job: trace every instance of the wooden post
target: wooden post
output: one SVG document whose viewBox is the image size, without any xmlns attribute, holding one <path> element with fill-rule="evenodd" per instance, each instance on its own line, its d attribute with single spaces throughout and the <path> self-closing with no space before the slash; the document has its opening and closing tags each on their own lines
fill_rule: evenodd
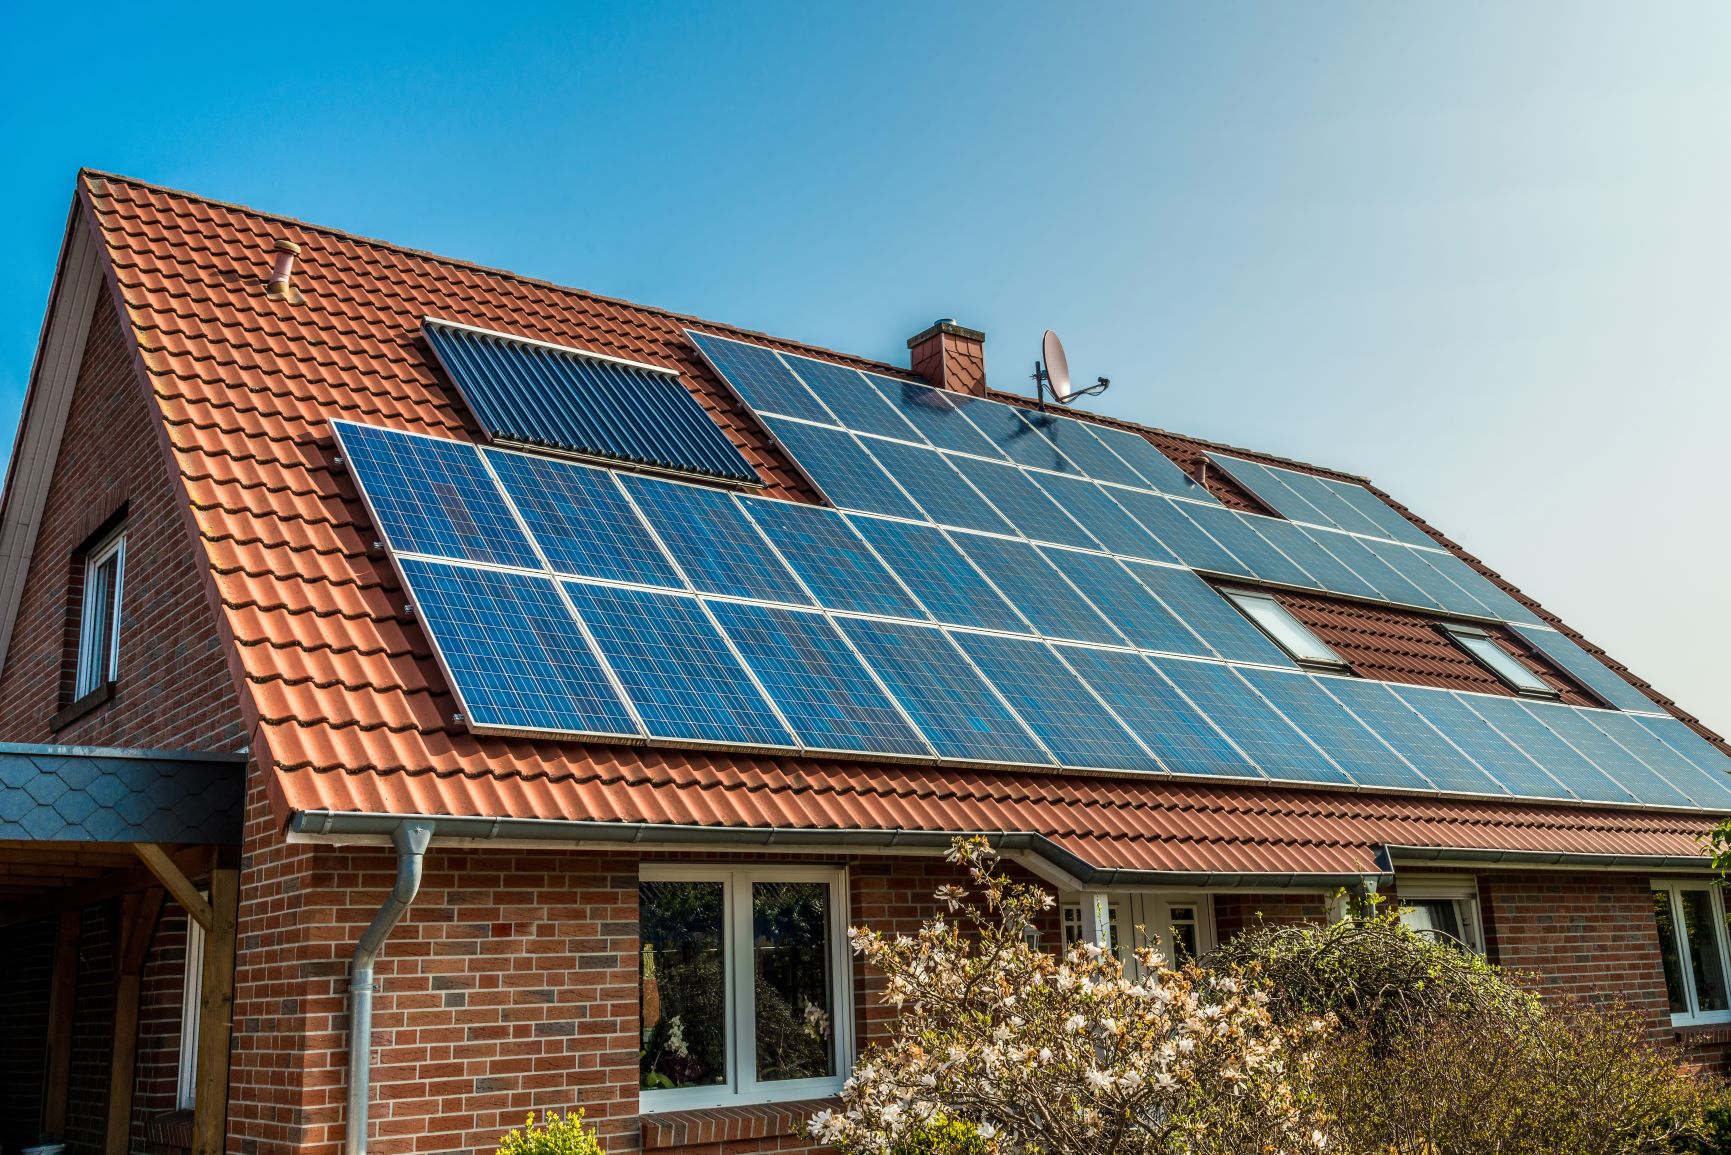
<svg viewBox="0 0 1731 1155">
<path fill-rule="evenodd" d="M 194 1094 L 193 1155 L 224 1155 L 234 988 L 236 931 L 238 916 L 238 870 L 220 865 L 211 871 L 210 896 L 212 923 L 205 938 L 197 1064 Z"/>
<path fill-rule="evenodd" d="M 63 1141 L 68 1108 L 73 1026 L 76 997 L 79 941 L 81 930 L 82 912 L 74 909 L 61 912 L 54 952 L 46 1044 L 45 1075 L 42 1108 L 42 1131 L 52 1142 Z"/>
<path fill-rule="evenodd" d="M 128 1155 L 137 1054 L 137 1031 L 143 967 L 166 894 L 161 888 L 123 897 L 116 953 L 116 984 L 111 1069 L 103 1155 Z"/>
</svg>

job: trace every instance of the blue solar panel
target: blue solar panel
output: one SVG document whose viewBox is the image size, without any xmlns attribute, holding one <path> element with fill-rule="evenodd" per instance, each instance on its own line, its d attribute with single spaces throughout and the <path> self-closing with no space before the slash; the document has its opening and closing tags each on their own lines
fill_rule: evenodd
<svg viewBox="0 0 1731 1155">
<path fill-rule="evenodd" d="M 558 573 L 679 589 L 685 586 L 618 487 L 615 475 L 607 471 L 529 454 L 488 450 L 484 453 L 552 568 Z"/>
<path fill-rule="evenodd" d="M 965 457 L 951 457 L 951 462 L 1020 532 L 1031 539 L 1090 548 L 1099 548 L 1099 544 L 1032 481 L 1029 474 L 1011 466 Z"/>
<path fill-rule="evenodd" d="M 1522 702 L 1526 709 L 1601 769 L 1606 776 L 1638 802 L 1655 805 L 1690 806 L 1687 796 L 1592 724 L 1590 712 L 1558 703 Z"/>
<path fill-rule="evenodd" d="M 806 475 L 815 483 L 825 498 L 838 507 L 916 519 L 924 517 L 920 511 L 851 434 L 843 430 L 807 424 L 774 417 L 762 417 L 763 423 Z"/>
<path fill-rule="evenodd" d="M 1532 798 L 1567 798 L 1573 797 L 1518 747 L 1512 744 L 1467 705 L 1462 698 L 1447 690 L 1402 685 L 1391 689 L 1474 760 L 1511 795 Z"/>
<path fill-rule="evenodd" d="M 694 597 L 567 581 L 565 588 L 601 651 L 621 681 L 651 738 L 791 748 L 797 745 Z"/>
<path fill-rule="evenodd" d="M 1062 455 L 1054 444 L 1036 430 L 1019 407 L 987 400 L 978 400 L 966 407 L 966 415 L 980 431 L 1002 454 L 1023 465 L 1064 473 L 1080 473 L 1079 468 Z"/>
<path fill-rule="evenodd" d="M 783 354 L 784 362 L 800 377 L 845 427 L 853 430 L 912 441 L 920 440 L 920 436 L 858 371 L 844 366 L 791 354 Z"/>
<path fill-rule="evenodd" d="M 1351 784 L 1351 779 L 1228 666 L 1213 663 L 1155 659 L 1153 664 L 1246 753 L 1268 777 L 1278 780 L 1318 783 Z"/>
<path fill-rule="evenodd" d="M 949 457 L 934 450 L 904 443 L 863 437 L 860 442 L 902 486 L 932 521 L 945 525 L 1002 533 L 1014 533 L 1014 528 L 988 504 L 951 465 Z"/>
<path fill-rule="evenodd" d="M 1100 555 L 1047 547 L 1040 551 L 1135 645 L 1145 649 L 1174 653 L 1210 656 L 1213 652 L 1117 560 Z"/>
<path fill-rule="evenodd" d="M 1452 612 L 1470 615 L 1489 615 L 1488 609 L 1429 564 L 1427 557 L 1437 555 L 1372 539 L 1358 539 L 1370 550 L 1423 592 L 1428 600 Z"/>
<path fill-rule="evenodd" d="M 1384 536 L 1413 545 L 1434 546 L 1436 541 L 1362 485 L 1324 479 L 1324 483 L 1354 509 L 1381 529 Z"/>
<path fill-rule="evenodd" d="M 1512 698 L 1462 694 L 1460 699 L 1536 762 L 1570 794 L 1583 801 L 1628 803 L 1630 793 L 1616 785 L 1593 764 L 1571 747 Z M 1498 776 L 1517 793 L 1521 793 L 1505 774 Z M 1555 792 L 1546 792 L 1540 797 L 1555 797 Z"/>
<path fill-rule="evenodd" d="M 1426 551 L 1423 555 L 1430 565 L 1463 589 L 1479 603 L 1487 607 L 1493 616 L 1507 622 L 1536 623 L 1540 621 L 1538 616 L 1463 560 L 1450 552 Z"/>
<path fill-rule="evenodd" d="M 1207 506 L 1194 503 L 1182 503 L 1181 510 L 1236 556 L 1250 571 L 1252 575 L 1263 580 L 1297 586 L 1314 588 L 1317 582 L 1256 531 L 1257 524 L 1270 519 L 1248 516 L 1221 506 Z"/>
<path fill-rule="evenodd" d="M 981 402 L 956 393 L 866 372 L 866 377 L 891 406 L 935 446 L 949 450 L 997 459 L 1003 456 L 964 416 L 966 409 Z"/>
<path fill-rule="evenodd" d="M 1168 549 L 1176 559 L 1195 569 L 1251 577 L 1250 569 L 1181 512 L 1182 503 L 1175 503 L 1162 496 L 1137 490 L 1115 489 L 1112 496 Z"/>
<path fill-rule="evenodd" d="M 1320 538 L 1342 536 L 1319 530 L 1312 533 L 1292 522 L 1270 519 L 1258 519 L 1256 526 L 1260 533 L 1308 573 L 1319 588 L 1333 592 L 1364 597 L 1378 597 L 1378 591 L 1323 544 Z"/>
<path fill-rule="evenodd" d="M 1731 779 L 1725 772 L 1704 770 L 1673 747 L 1660 739 L 1635 716 L 1613 711 L 1593 711 L 1588 714 L 1593 724 L 1689 797 L 1691 805 L 1711 809 L 1726 809 L 1731 803 Z M 1721 762 L 1726 762 L 1722 756 L 1714 755 Z"/>
<path fill-rule="evenodd" d="M 1630 716 L 1631 720 L 1699 769 L 1708 781 L 1706 796 L 1711 799 L 1731 791 L 1731 758 L 1680 720 L 1670 716 L 1659 718 Z"/>
<path fill-rule="evenodd" d="M 1342 533 L 1320 528 L 1309 528 L 1294 526 L 1295 530 L 1328 555 L 1339 568 L 1332 568 L 1328 559 L 1321 559 L 1311 552 L 1301 552 L 1300 561 L 1324 582 L 1324 588 L 1336 592 L 1377 599 L 1384 599 L 1383 591 L 1347 559 L 1352 558 L 1363 564 L 1363 551 L 1354 548 L 1351 538 Z"/>
<path fill-rule="evenodd" d="M 716 600 L 708 606 L 806 749 L 858 753 L 931 756 L 933 752 L 871 676 L 825 614 Z"/>
<path fill-rule="evenodd" d="M 1147 660 L 1134 653 L 1060 645 L 1059 652 L 1173 774 L 1261 779 L 1259 772 L 1201 713 L 1170 686 Z"/>
<path fill-rule="evenodd" d="M 1638 690 L 1566 636 L 1556 631 L 1515 625 L 1515 632 L 1549 658 L 1599 698 L 1620 709 L 1657 712 L 1659 707 Z"/>
<path fill-rule="evenodd" d="M 1012 539 L 957 533 L 952 539 L 1039 630 L 1048 637 L 1122 645 L 1126 640 L 1028 543 Z"/>
<path fill-rule="evenodd" d="M 772 349 L 688 330 L 687 335 L 709 363 L 742 401 L 759 413 L 773 413 L 835 425 L 836 419 L 787 367 Z"/>
<path fill-rule="evenodd" d="M 473 445 L 340 421 L 331 422 L 349 469 L 365 497 L 377 527 L 393 551 L 425 554 L 483 563 L 541 569 L 539 560 Z"/>
<path fill-rule="evenodd" d="M 1023 417 L 1057 448 L 1062 455 L 1090 478 L 1133 486 L 1147 485 L 1146 481 L 1091 432 L 1087 423 L 1056 413 L 1023 410 Z"/>
<path fill-rule="evenodd" d="M 550 731 L 638 737 L 639 729 L 550 578 L 401 558 L 397 559 L 423 625 L 436 648 L 471 728 Z"/>
<path fill-rule="evenodd" d="M 1290 667 L 1294 665 L 1290 656 L 1278 647 L 1213 588 L 1188 570 L 1129 562 L 1126 567 L 1181 620 L 1203 639 L 1217 655 L 1227 659 Z"/>
<path fill-rule="evenodd" d="M 487 434 L 493 438 L 752 483 L 758 482 L 756 471 L 676 374 L 429 319 L 422 325 L 429 344 Z"/>
<path fill-rule="evenodd" d="M 812 604 L 795 577 L 768 550 L 763 539 L 729 493 L 633 475 L 621 475 L 626 490 L 693 587 L 704 592 L 798 604 Z"/>
<path fill-rule="evenodd" d="M 1207 453 L 1209 461 L 1250 492 L 1264 504 L 1288 519 L 1323 525 L 1335 524 L 1326 515 L 1303 496 L 1283 482 L 1283 473 L 1256 462 L 1217 453 Z"/>
<path fill-rule="evenodd" d="M 938 621 L 950 624 L 1016 633 L 1032 633 L 1032 628 L 986 581 L 942 532 L 927 526 L 863 517 L 852 517 L 848 519 Z"/>
<path fill-rule="evenodd" d="M 1435 785 L 1442 790 L 1485 795 L 1505 795 L 1502 785 L 1449 743 L 1385 683 L 1345 678 L 1320 678 L 1318 682 Z"/>
<path fill-rule="evenodd" d="M 1164 493 L 1213 503 L 1217 501 L 1205 487 L 1196 482 L 1143 436 L 1132 431 L 1104 425 L 1090 424 L 1091 431 L 1143 478 L 1150 487 Z"/>
<path fill-rule="evenodd" d="M 1350 532 L 1383 536 L 1381 527 L 1363 515 L 1341 495 L 1333 484 L 1318 476 L 1291 470 L 1273 469 L 1269 471 L 1328 520 L 1323 524 L 1332 524 Z"/>
<path fill-rule="evenodd" d="M 1408 789 L 1431 789 L 1431 784 L 1340 706 L 1313 677 L 1247 667 L 1238 671 L 1361 785 Z"/>
<path fill-rule="evenodd" d="M 1071 768 L 1160 770 L 1160 764 L 1124 728 L 1043 641 L 961 632 L 952 636 L 1062 765 Z"/>
<path fill-rule="evenodd" d="M 1439 608 L 1438 602 L 1393 566 L 1390 561 L 1405 563 L 1399 555 L 1407 552 L 1405 547 L 1370 539 L 1343 535 L 1335 542 L 1338 556 L 1378 590 L 1383 600 L 1405 605 Z M 1391 555 L 1389 560 L 1384 559 L 1383 553 Z"/>
<path fill-rule="evenodd" d="M 944 632 L 934 627 L 863 619 L 838 619 L 838 623 L 942 757 L 976 762 L 1051 765 L 1051 758 L 991 690 Z"/>
<path fill-rule="evenodd" d="M 762 498 L 741 498 L 741 505 L 824 607 L 837 610 L 916 619 L 927 617 L 917 602 L 841 515 L 824 508 Z"/>
<path fill-rule="evenodd" d="M 1127 492 L 1121 489 L 1114 490 L 1085 479 L 1040 473 L 1029 473 L 1025 475 L 1072 515 L 1107 550 L 1121 555 L 1162 561 L 1170 560 L 1170 553 L 1134 518 L 1114 500 L 1113 494 Z"/>
</svg>

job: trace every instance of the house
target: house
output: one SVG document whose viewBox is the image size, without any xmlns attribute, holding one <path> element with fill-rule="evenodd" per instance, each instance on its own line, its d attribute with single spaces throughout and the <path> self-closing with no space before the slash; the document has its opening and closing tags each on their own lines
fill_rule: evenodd
<svg viewBox="0 0 1731 1155">
<path fill-rule="evenodd" d="M 843 943 L 848 923 L 909 928 L 927 909 L 952 834 L 982 831 L 1061 897 L 1049 936 L 1124 943 L 1139 926 L 1174 954 L 1193 954 L 1258 920 L 1321 919 L 1343 892 L 1387 896 L 1410 922 L 1525 972 L 1548 994 L 1623 997 L 1711 1064 L 1731 1039 L 1724 913 L 1698 839 L 1731 809 L 1725 743 L 1458 545 L 1363 479 L 989 389 L 982 334 L 945 320 L 910 340 L 911 370 L 817 349 L 99 173 L 81 173 L 0 511 L 0 913 L 8 931 L 0 1137 L 13 1146 L 46 1134 L 78 1154 L 486 1151 L 531 1108 L 583 1106 L 612 1150 L 800 1150 L 800 1124 L 885 1019 Z"/>
</svg>

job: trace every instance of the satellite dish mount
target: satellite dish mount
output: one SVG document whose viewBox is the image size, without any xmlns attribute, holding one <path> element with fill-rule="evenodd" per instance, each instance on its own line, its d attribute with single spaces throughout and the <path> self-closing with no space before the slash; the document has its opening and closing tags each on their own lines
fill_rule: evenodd
<svg viewBox="0 0 1731 1155">
<path fill-rule="evenodd" d="M 1050 392 L 1052 399 L 1059 404 L 1068 405 L 1077 398 L 1099 395 L 1109 387 L 1109 379 L 1100 376 L 1095 384 L 1081 389 L 1075 388 L 1070 376 L 1066 355 L 1061 342 L 1055 332 L 1048 330 L 1043 334 L 1041 357 L 1035 364 L 1033 379 L 1036 384 L 1038 406 L 1043 411 L 1046 406 L 1046 395 Z"/>
</svg>

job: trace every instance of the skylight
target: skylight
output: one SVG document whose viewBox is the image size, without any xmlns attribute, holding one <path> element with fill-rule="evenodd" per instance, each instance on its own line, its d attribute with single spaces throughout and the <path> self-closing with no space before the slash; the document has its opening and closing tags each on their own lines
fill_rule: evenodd
<svg viewBox="0 0 1731 1155">
<path fill-rule="evenodd" d="M 1524 695 L 1552 698 L 1558 697 L 1558 692 L 1499 645 L 1495 639 L 1484 630 L 1462 625 L 1443 625 L 1442 630 L 1450 639 L 1509 687 Z"/>
<path fill-rule="evenodd" d="M 1260 591 L 1244 589 L 1230 589 L 1222 591 L 1237 608 L 1302 665 L 1339 670 L 1349 669 L 1348 664 L 1304 625 L 1271 595 Z"/>
</svg>

